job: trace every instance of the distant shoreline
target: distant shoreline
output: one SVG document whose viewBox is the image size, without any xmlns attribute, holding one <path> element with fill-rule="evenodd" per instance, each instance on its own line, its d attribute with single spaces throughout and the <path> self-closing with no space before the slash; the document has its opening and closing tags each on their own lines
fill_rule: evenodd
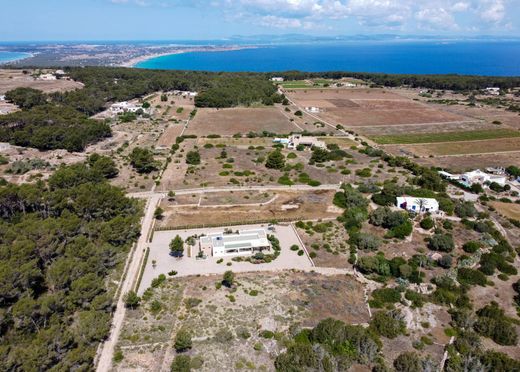
<svg viewBox="0 0 520 372">
<path fill-rule="evenodd" d="M 19 54 L 23 54 L 24 56 L 19 57 L 12 59 L 4 60 L 0 60 L 0 66 L 7 65 L 13 63 L 14 63 L 25 60 L 31 58 L 32 58 L 36 55 L 34 53 L 26 52 L 16 52 L 4 51 L 0 50 L 0 52 L 9 53 Z"/>
<path fill-rule="evenodd" d="M 179 50 L 162 53 L 152 54 L 148 54 L 141 56 L 133 58 L 121 64 L 120 66 L 123 67 L 137 68 L 137 65 L 143 62 L 162 57 L 173 55 L 189 53 L 198 52 L 219 52 L 234 51 L 248 49 L 257 49 L 257 46 L 228 46 L 226 47 L 199 47 L 191 49 L 179 49 Z"/>
</svg>

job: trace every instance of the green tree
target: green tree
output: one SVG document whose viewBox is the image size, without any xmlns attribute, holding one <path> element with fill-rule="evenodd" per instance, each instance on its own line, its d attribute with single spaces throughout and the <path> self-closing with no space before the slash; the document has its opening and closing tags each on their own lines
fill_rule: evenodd
<svg viewBox="0 0 520 372">
<path fill-rule="evenodd" d="M 135 291 L 130 291 L 125 294 L 124 299 L 125 305 L 128 309 L 129 308 L 133 309 L 139 306 L 141 299 L 137 294 Z"/>
<path fill-rule="evenodd" d="M 106 156 L 102 156 L 98 154 L 93 154 L 88 157 L 88 163 L 92 170 L 99 173 L 104 177 L 108 179 L 114 178 L 118 175 L 119 171 L 113 159 Z"/>
<path fill-rule="evenodd" d="M 160 207 L 156 207 L 155 211 L 154 212 L 154 218 L 157 219 L 161 220 L 164 216 L 164 210 Z"/>
<path fill-rule="evenodd" d="M 235 277 L 233 272 L 231 271 L 226 271 L 223 276 L 222 284 L 229 288 L 233 286 Z"/>
<path fill-rule="evenodd" d="M 197 165 L 201 163 L 201 159 L 200 154 L 198 151 L 189 151 L 186 156 L 186 163 L 192 165 Z"/>
<path fill-rule="evenodd" d="M 285 158 L 283 154 L 279 150 L 275 150 L 275 151 L 270 152 L 267 157 L 265 165 L 267 168 L 280 170 L 284 168 L 285 166 Z"/>
<path fill-rule="evenodd" d="M 171 255 L 177 257 L 182 257 L 182 256 L 184 252 L 184 242 L 180 236 L 176 234 L 176 237 L 171 241 L 169 246 Z"/>
<path fill-rule="evenodd" d="M 138 147 L 135 147 L 129 155 L 130 163 L 136 170 L 139 173 L 149 173 L 157 169 L 157 162 L 155 161 L 153 153 L 150 150 Z"/>
<path fill-rule="evenodd" d="M 192 348 L 192 340 L 190 332 L 185 329 L 181 329 L 177 332 L 174 343 L 174 347 L 177 352 L 183 352 L 188 350 Z"/>
<path fill-rule="evenodd" d="M 5 95 L 6 100 L 13 103 L 22 109 L 30 109 L 35 106 L 42 105 L 46 103 L 46 97 L 42 91 L 31 88 L 25 88 L 21 87 L 7 92 Z"/>
</svg>

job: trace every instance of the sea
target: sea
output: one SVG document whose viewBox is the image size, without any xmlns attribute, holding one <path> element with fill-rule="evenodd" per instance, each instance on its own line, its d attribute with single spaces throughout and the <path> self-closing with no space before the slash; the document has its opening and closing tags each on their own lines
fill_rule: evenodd
<svg viewBox="0 0 520 372">
<path fill-rule="evenodd" d="M 312 72 L 330 71 L 368 72 L 414 74 L 451 74 L 501 76 L 520 76 L 520 41 L 479 42 L 473 41 L 452 41 L 446 42 L 432 41 L 420 42 L 357 42 L 298 44 L 267 46 L 261 46 L 245 49 L 227 51 L 193 52 L 170 55 L 154 58 L 139 63 L 134 67 L 149 69 L 174 69 L 237 72 L 243 71 L 266 72 L 296 70 Z"/>
<path fill-rule="evenodd" d="M 0 64 L 2 64 L 30 57 L 32 55 L 29 53 L 12 52 L 0 51 L 0 52 Z"/>
</svg>

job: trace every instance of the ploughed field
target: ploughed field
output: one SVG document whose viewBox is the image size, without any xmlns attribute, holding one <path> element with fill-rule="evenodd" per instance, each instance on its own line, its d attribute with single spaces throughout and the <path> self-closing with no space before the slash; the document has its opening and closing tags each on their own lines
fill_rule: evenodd
<svg viewBox="0 0 520 372">
<path fill-rule="evenodd" d="M 345 127 L 366 127 L 396 125 L 429 124 L 464 121 L 469 120 L 463 116 L 440 110 L 412 100 L 389 90 L 381 89 L 370 89 L 351 89 L 303 90 L 288 93 L 289 97 L 301 107 L 317 107 L 322 111 L 316 116 L 332 124 L 340 124 Z"/>
<path fill-rule="evenodd" d="M 293 132 L 299 130 L 296 126 L 290 122 L 288 118 L 282 114 L 278 108 L 274 107 L 269 107 L 265 108 L 243 108 L 221 109 L 199 109 L 194 119 L 190 121 L 189 125 L 185 133 L 187 135 L 206 136 L 212 134 L 227 136 L 239 133 L 245 134 L 251 132 L 259 133 L 265 131 L 281 134 Z"/>
</svg>

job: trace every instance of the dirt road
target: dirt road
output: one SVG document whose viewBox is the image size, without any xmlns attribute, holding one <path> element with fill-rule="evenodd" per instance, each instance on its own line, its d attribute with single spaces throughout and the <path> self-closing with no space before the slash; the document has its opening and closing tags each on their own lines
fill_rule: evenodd
<svg viewBox="0 0 520 372">
<path fill-rule="evenodd" d="M 269 186 L 261 186 L 215 187 L 188 189 L 171 190 L 177 195 L 184 195 L 199 194 L 221 192 L 253 191 L 305 191 L 328 190 L 339 190 L 341 185 L 339 184 L 325 184 L 315 187 L 304 185 L 282 186 L 273 185 Z M 148 198 L 152 196 L 157 196 L 166 197 L 168 193 L 166 192 L 144 191 L 142 192 L 130 193 L 126 196 L 136 198 Z"/>
<path fill-rule="evenodd" d="M 98 357 L 96 370 L 99 372 L 108 372 L 111 368 L 114 351 L 122 326 L 126 310 L 124 304 L 123 298 L 126 293 L 133 289 L 134 283 L 139 273 L 140 265 L 147 243 L 147 237 L 153 223 L 155 209 L 161 198 L 161 194 L 151 194 L 147 201 L 145 210 L 145 214 L 142 220 L 141 234 L 139 239 L 135 246 L 133 253 L 130 253 L 127 260 L 129 260 L 127 264 L 128 269 L 120 287 L 120 293 L 117 302 L 116 309 L 113 315 L 112 325 L 109 337 L 100 347 Z"/>
</svg>

